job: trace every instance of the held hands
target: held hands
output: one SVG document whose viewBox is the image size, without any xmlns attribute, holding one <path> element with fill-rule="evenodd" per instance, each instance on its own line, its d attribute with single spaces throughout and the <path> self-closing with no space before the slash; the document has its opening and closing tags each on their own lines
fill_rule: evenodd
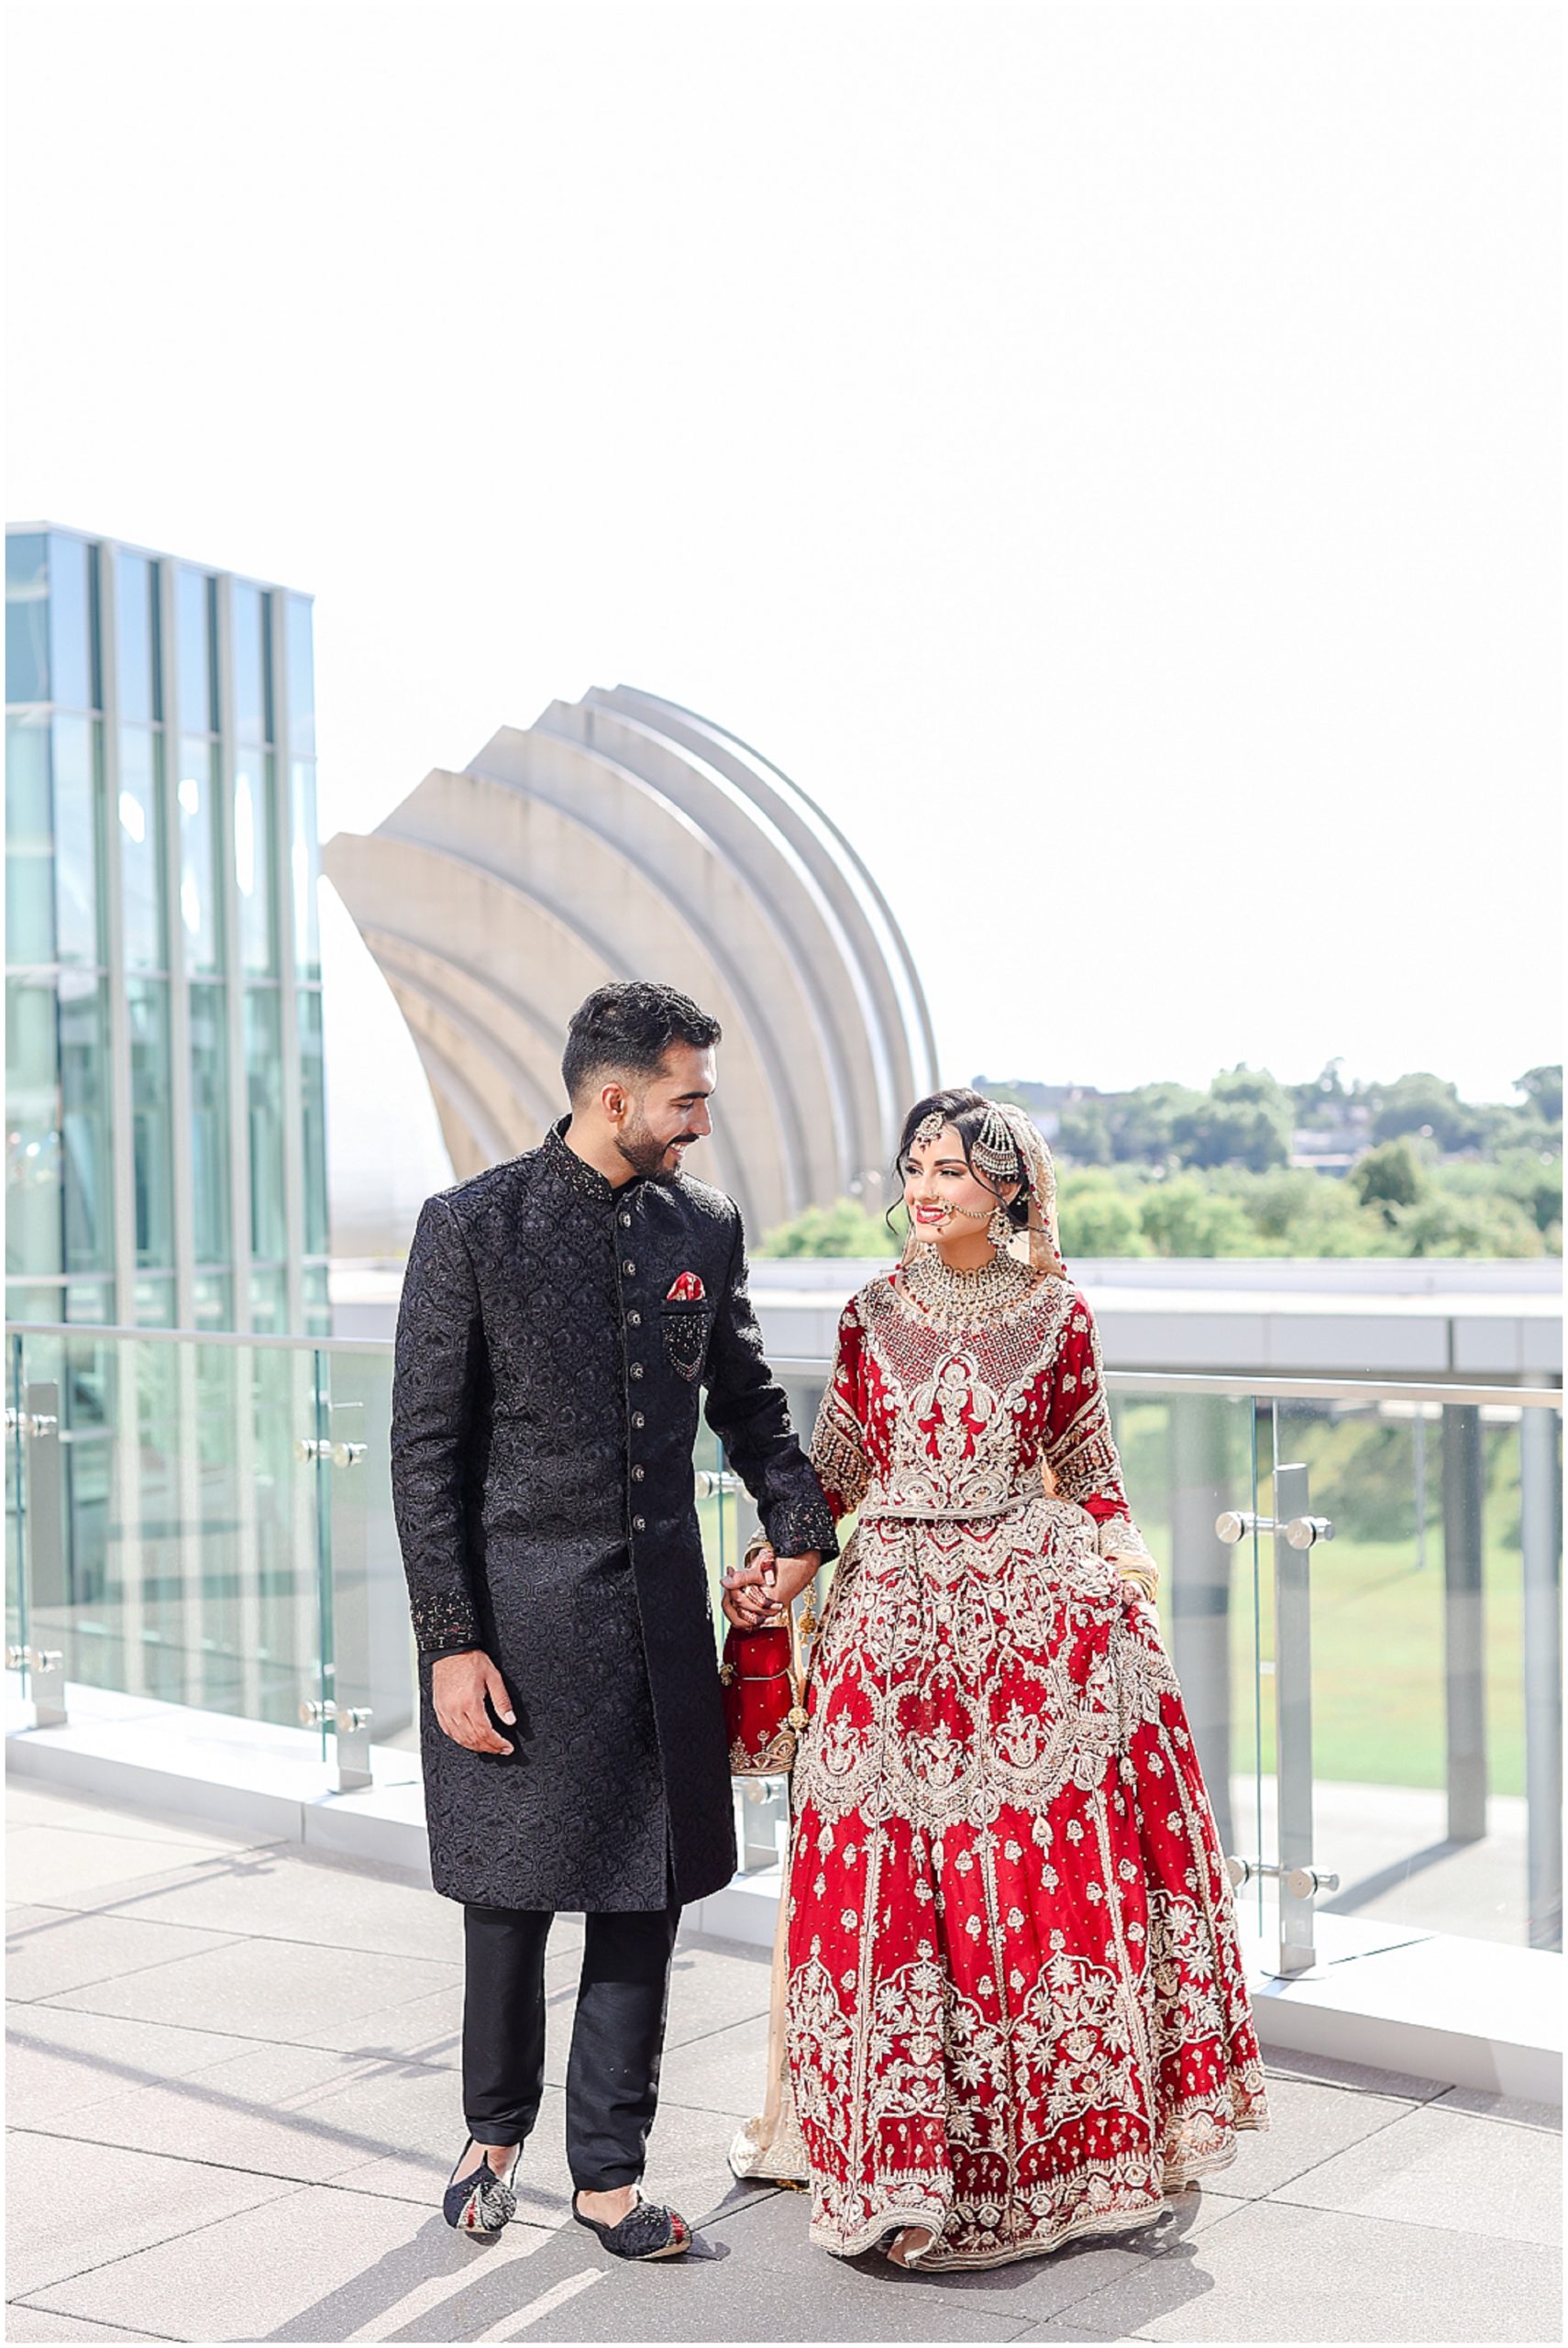
<svg viewBox="0 0 1568 2348">
<path fill-rule="evenodd" d="M 744 1566 L 727 1570 L 723 1578 L 723 1607 L 727 1621 L 739 1631 L 756 1630 L 778 1618 L 779 1612 L 813 1580 L 821 1564 L 820 1552 L 809 1552 L 798 1557 L 779 1558 L 769 1545 L 763 1544 L 750 1553 Z"/>
<path fill-rule="evenodd" d="M 477 1752 L 510 1754 L 513 1746 L 497 1733 L 486 1712 L 487 1695 L 500 1720 L 513 1726 L 516 1717 L 499 1671 L 482 1650 L 475 1649 L 436 1657 L 432 1666 L 431 1690 L 437 1721 L 444 1733 L 461 1745 Z"/>
</svg>

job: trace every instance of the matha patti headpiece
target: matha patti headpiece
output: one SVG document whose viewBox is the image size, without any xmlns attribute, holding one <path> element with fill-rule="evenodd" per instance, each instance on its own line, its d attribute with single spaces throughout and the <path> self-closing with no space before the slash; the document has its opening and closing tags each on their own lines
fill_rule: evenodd
<svg viewBox="0 0 1568 2348">
<path fill-rule="evenodd" d="M 999 1106 L 990 1102 L 970 1151 L 970 1161 L 974 1169 L 993 1185 L 1020 1179 L 1021 1169 L 1016 1140 Z"/>
<path fill-rule="evenodd" d="M 922 1119 L 912 1137 L 912 1144 L 929 1145 L 937 1139 L 948 1121 L 941 1111 L 933 1111 Z"/>
</svg>

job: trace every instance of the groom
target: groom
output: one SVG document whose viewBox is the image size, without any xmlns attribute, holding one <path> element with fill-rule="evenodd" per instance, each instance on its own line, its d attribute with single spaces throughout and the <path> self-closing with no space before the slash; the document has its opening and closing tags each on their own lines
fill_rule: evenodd
<svg viewBox="0 0 1568 2348">
<path fill-rule="evenodd" d="M 669 1966 L 680 1907 L 723 1887 L 735 1867 L 731 1782 L 692 1473 L 699 1401 L 755 1500 L 779 1563 L 834 1554 L 832 1519 L 766 1361 L 748 1297 L 741 1218 L 730 1200 L 682 1172 L 684 1151 L 709 1132 L 720 1024 L 672 988 L 634 981 L 599 988 L 573 1015 L 562 1066 L 571 1110 L 536 1148 L 426 1202 L 410 1253 L 397 1333 L 392 1443 L 393 1498 L 420 1657 L 423 1754 L 433 1882 L 465 1907 L 464 2098 L 469 2136 L 446 2197 L 447 2221 L 473 2237 L 494 2236 L 513 2211 L 511 2170 L 538 2113 L 545 2069 L 545 1944 L 557 1911 L 585 1913 L 583 1963 L 567 2082 L 567 2134 L 574 2212 L 622 2257 L 673 2256 L 690 2241 L 683 2220 L 637 2196 L 656 2101 Z"/>
</svg>

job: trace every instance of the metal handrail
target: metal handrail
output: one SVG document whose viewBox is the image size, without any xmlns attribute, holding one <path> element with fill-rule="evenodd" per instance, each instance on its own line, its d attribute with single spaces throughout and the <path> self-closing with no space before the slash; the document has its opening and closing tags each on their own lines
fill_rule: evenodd
<svg viewBox="0 0 1568 2348">
<path fill-rule="evenodd" d="M 1504 1403 L 1518 1407 L 1562 1409 L 1562 1387 L 1496 1384 L 1373 1380 L 1107 1369 L 1107 1388 L 1132 1394 L 1171 1391 L 1286 1400 L 1407 1401 L 1437 1404 Z M 125 1339 L 144 1343 L 179 1344 L 390 1357 L 395 1349 L 392 1339 L 301 1336 L 131 1327 L 112 1324 L 5 1323 L 6 1335 Z M 825 1375 L 832 1369 L 828 1357 L 768 1354 L 771 1368 L 788 1375 Z"/>
</svg>

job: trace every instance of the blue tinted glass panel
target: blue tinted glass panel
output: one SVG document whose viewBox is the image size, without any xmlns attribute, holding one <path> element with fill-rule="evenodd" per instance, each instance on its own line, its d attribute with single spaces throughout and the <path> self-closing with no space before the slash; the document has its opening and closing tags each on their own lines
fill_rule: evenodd
<svg viewBox="0 0 1568 2348">
<path fill-rule="evenodd" d="M 62 964 L 101 965 L 103 960 L 99 873 L 99 826 L 101 743 L 99 722 L 84 716 L 55 716 L 52 730 L 57 957 Z"/>
<path fill-rule="evenodd" d="M 268 599 L 256 586 L 236 580 L 231 590 L 233 730 L 240 741 L 259 742 L 266 733 L 266 702 L 267 649 L 265 637 Z"/>
<path fill-rule="evenodd" d="M 241 745 L 236 750 L 234 812 L 234 846 L 242 963 L 248 974 L 272 975 L 277 969 L 273 841 L 273 757 L 258 747 Z"/>
<path fill-rule="evenodd" d="M 41 533 L 6 537 L 6 694 L 8 703 L 43 702 L 49 700 L 48 567 L 47 540 Z"/>
<path fill-rule="evenodd" d="M 161 770 L 162 737 L 145 727 L 126 725 L 119 730 L 120 767 L 117 814 L 121 871 L 122 914 L 125 962 L 129 970 L 156 970 L 167 968 L 164 898 Z"/>
<path fill-rule="evenodd" d="M 303 1113 L 304 1255 L 324 1257 L 328 1251 L 328 1223 L 322 998 L 318 990 L 303 988 L 297 997 Z"/>
<path fill-rule="evenodd" d="M 181 910 L 187 969 L 195 974 L 217 972 L 221 966 L 222 938 L 218 886 L 216 800 L 217 752 L 207 740 L 183 738 L 180 741 L 176 799 L 179 814 L 181 860 Z"/>
<path fill-rule="evenodd" d="M 282 1095 L 280 995 L 276 987 L 250 988 L 245 993 L 245 1044 L 251 1184 L 250 1253 L 260 1260 L 281 1260 L 285 1253 Z"/>
<path fill-rule="evenodd" d="M 106 982 L 80 972 L 64 972 L 59 980 L 62 1185 L 65 1268 L 69 1274 L 113 1270 L 113 1259 Z"/>
<path fill-rule="evenodd" d="M 139 1278 L 135 1283 L 134 1299 L 135 1320 L 138 1326 L 165 1328 L 173 1326 L 175 1322 L 175 1284 L 171 1275 Z"/>
<path fill-rule="evenodd" d="M 54 852 L 50 762 L 50 721 L 43 712 L 8 715 L 6 723 L 6 955 L 11 966 L 46 965 L 55 959 L 53 861 Z"/>
<path fill-rule="evenodd" d="M 330 1337 L 332 1330 L 328 1267 L 323 1264 L 304 1266 L 302 1275 L 304 1335 L 323 1339 Z"/>
<path fill-rule="evenodd" d="M 254 1334 L 279 1335 L 288 1334 L 285 1273 L 280 1268 L 256 1268 L 250 1274 L 250 1324 Z"/>
<path fill-rule="evenodd" d="M 191 735 L 216 732 L 213 623 L 214 612 L 214 583 L 207 575 L 182 566 L 176 570 L 174 593 L 178 709 L 181 731 Z"/>
<path fill-rule="evenodd" d="M 50 669 L 53 701 L 59 705 L 83 712 L 97 709 L 94 549 L 83 540 L 61 534 L 50 534 L 49 544 Z"/>
<path fill-rule="evenodd" d="M 226 1020 L 226 991 L 225 987 L 193 985 L 190 990 L 191 1059 L 191 1140 L 195 1261 L 199 1264 L 223 1265 L 231 1257 L 230 1224 Z"/>
<path fill-rule="evenodd" d="M 127 982 L 130 1042 L 134 1199 L 137 1267 L 158 1268 L 172 1265 L 172 1191 L 168 986 L 166 980 L 140 978 Z"/>
<path fill-rule="evenodd" d="M 289 713 L 289 748 L 296 757 L 314 758 L 315 747 L 315 719 L 312 605 L 308 599 L 291 594 L 287 599 L 286 623 Z"/>
<path fill-rule="evenodd" d="M 297 759 L 291 765 L 291 855 L 296 974 L 303 984 L 320 981 L 318 890 L 319 862 L 315 762 Z"/>
<path fill-rule="evenodd" d="M 106 1282 L 72 1281 L 64 1289 L 64 1318 L 67 1323 L 78 1326 L 113 1327 L 116 1322 L 113 1290 Z M 80 1518 L 73 1526 L 73 1535 L 80 1531 Z"/>
<path fill-rule="evenodd" d="M 202 1274 L 195 1278 L 193 1288 L 193 1323 L 197 1330 L 226 1331 L 233 1328 L 232 1279 L 226 1274 Z"/>
<path fill-rule="evenodd" d="M 57 988 L 53 978 L 6 980 L 6 1258 L 9 1274 L 44 1275 L 64 1271 L 61 1201 L 61 1113 Z"/>
<path fill-rule="evenodd" d="M 118 713 L 122 720 L 148 725 L 161 717 L 158 654 L 157 565 L 142 555 L 120 552 L 116 564 L 116 596 L 115 620 Z"/>
</svg>

